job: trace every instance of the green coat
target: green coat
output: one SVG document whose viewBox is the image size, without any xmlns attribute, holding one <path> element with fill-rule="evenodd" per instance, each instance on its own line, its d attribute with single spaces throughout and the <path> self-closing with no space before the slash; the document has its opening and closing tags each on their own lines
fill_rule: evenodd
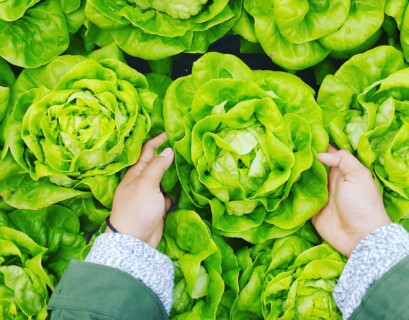
<svg viewBox="0 0 409 320">
<path fill-rule="evenodd" d="M 83 320 L 92 319 L 118 319 L 122 320 L 141 319 L 145 320 L 156 319 L 169 319 L 168 315 L 161 301 L 155 293 L 141 282 L 125 272 L 106 266 L 86 262 L 72 261 L 57 286 L 49 302 L 48 307 L 51 312 L 51 319 L 79 319 Z"/>
<path fill-rule="evenodd" d="M 349 319 L 352 320 L 374 320 L 378 319 L 393 320 L 405 320 L 409 319 L 409 255 L 392 268 L 386 273 L 372 286 L 369 289 L 363 298 L 360 305 L 354 311 Z"/>
</svg>

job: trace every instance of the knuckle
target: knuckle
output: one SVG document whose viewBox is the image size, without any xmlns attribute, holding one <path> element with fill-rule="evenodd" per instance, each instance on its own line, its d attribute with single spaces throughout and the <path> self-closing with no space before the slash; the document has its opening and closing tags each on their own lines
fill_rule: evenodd
<svg viewBox="0 0 409 320">
<path fill-rule="evenodd" d="M 143 188 L 147 186 L 152 183 L 152 180 L 148 177 L 146 177 L 142 175 L 140 176 L 139 176 L 136 182 L 137 183 L 135 183 L 138 188 Z"/>
</svg>

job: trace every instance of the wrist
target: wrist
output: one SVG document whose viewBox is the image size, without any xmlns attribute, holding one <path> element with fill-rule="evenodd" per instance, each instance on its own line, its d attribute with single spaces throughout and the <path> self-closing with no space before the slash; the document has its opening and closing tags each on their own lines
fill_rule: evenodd
<svg viewBox="0 0 409 320">
<path fill-rule="evenodd" d="M 358 246 L 354 249 L 341 275 L 333 293 L 338 306 L 342 311 L 344 318 L 348 318 L 352 312 L 361 302 L 362 297 L 366 294 L 367 290 L 391 268 L 405 257 L 409 255 L 409 235 L 403 227 L 396 224 L 390 223 L 374 230 L 359 242 Z"/>
<path fill-rule="evenodd" d="M 139 230 L 136 228 L 131 229 L 120 226 L 118 227 L 119 229 L 116 228 L 116 225 L 113 225 L 110 220 L 110 215 L 106 219 L 107 226 L 104 233 L 118 233 L 133 237 L 137 240 L 144 242 L 154 249 L 156 249 L 161 239 L 162 232 L 150 232 Z M 162 227 L 158 230 L 163 230 L 163 224 Z"/>
<path fill-rule="evenodd" d="M 354 237 L 352 238 L 354 239 L 352 244 L 348 251 L 346 256 L 349 257 L 355 249 L 361 242 L 364 239 L 369 235 L 375 231 L 387 225 L 392 223 L 392 222 L 386 212 L 385 212 L 381 215 L 373 215 L 379 217 L 378 219 L 374 219 L 373 218 L 372 223 L 366 225 L 365 229 L 361 229 L 360 231 L 356 232 Z"/>
<path fill-rule="evenodd" d="M 164 305 L 169 314 L 172 305 L 173 291 L 173 266 L 170 258 L 142 242 L 124 234 L 110 232 L 110 234 L 103 234 L 97 237 L 92 247 L 85 260 L 85 261 L 100 264 L 118 269 L 129 274 L 143 282 L 144 284 L 156 293 Z"/>
</svg>

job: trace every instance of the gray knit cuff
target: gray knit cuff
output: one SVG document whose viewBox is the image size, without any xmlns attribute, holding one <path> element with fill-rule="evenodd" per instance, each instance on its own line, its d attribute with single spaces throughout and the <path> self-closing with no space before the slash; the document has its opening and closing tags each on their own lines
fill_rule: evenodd
<svg viewBox="0 0 409 320">
<path fill-rule="evenodd" d="M 128 273 L 141 281 L 154 292 L 158 295 L 168 313 L 170 312 L 172 306 L 173 300 L 174 272 L 172 262 L 167 256 L 154 249 L 144 242 L 120 233 L 104 233 L 96 238 L 90 251 L 85 260 L 86 261 L 112 267 Z"/>
<path fill-rule="evenodd" d="M 409 233 L 401 226 L 397 224 L 388 224 L 377 229 L 361 240 L 350 256 L 346 265 L 341 275 L 333 293 L 334 298 L 343 315 L 346 320 L 359 305 L 367 290 L 386 272 L 409 254 Z"/>
</svg>

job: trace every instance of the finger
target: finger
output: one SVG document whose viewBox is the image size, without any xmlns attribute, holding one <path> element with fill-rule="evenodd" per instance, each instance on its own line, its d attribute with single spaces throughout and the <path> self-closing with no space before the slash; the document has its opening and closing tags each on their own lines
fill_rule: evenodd
<svg viewBox="0 0 409 320">
<path fill-rule="evenodd" d="M 320 235 L 322 237 L 325 239 L 327 238 L 328 226 L 327 217 L 325 216 L 329 213 L 324 211 L 326 210 L 326 207 L 325 206 L 323 209 L 316 214 L 311 218 L 311 221 L 313 225 L 316 230 Z"/>
<path fill-rule="evenodd" d="M 171 197 L 167 196 L 165 196 L 165 206 L 166 212 L 168 212 L 174 203 L 175 202 Z"/>
<path fill-rule="evenodd" d="M 339 170 L 336 168 L 331 168 L 331 169 L 328 176 L 328 188 L 330 195 L 333 193 L 336 183 L 337 180 L 339 176 Z M 332 154 L 338 151 L 333 145 L 329 144 L 327 149 L 327 153 Z M 322 155 L 325 153 L 321 153 L 319 154 L 318 155 L 318 159 L 322 162 L 324 162 L 319 159 L 323 157 L 325 162 L 325 156 Z"/>
<path fill-rule="evenodd" d="M 127 170 L 134 174 L 138 174 L 144 170 L 144 169 L 155 156 L 155 152 L 158 147 L 164 142 L 168 139 L 167 138 L 165 131 L 159 135 L 153 138 L 146 142 L 142 148 L 140 156 L 136 164 L 132 166 Z"/>
<path fill-rule="evenodd" d="M 338 151 L 338 149 L 337 149 L 332 145 L 330 144 L 327 149 L 327 152 L 330 153 L 334 153 Z"/>
<path fill-rule="evenodd" d="M 325 217 L 323 217 L 324 211 L 328 204 L 318 212 L 311 218 L 311 222 L 314 228 L 321 234 L 321 227 L 322 223 L 321 223 L 324 218 L 325 220 Z"/>
<path fill-rule="evenodd" d="M 146 179 L 144 180 L 152 185 L 150 186 L 157 186 L 159 190 L 159 185 L 164 173 L 170 166 L 174 158 L 174 154 L 172 148 L 165 148 L 158 156 L 151 160 L 145 168 L 142 173 L 141 171 L 140 178 Z"/>
<path fill-rule="evenodd" d="M 328 186 L 329 194 L 330 198 L 332 198 L 336 189 L 336 185 L 339 179 L 340 174 L 340 170 L 337 168 L 331 168 L 328 177 Z"/>
<path fill-rule="evenodd" d="M 319 211 L 318 213 L 317 213 L 311 218 L 311 222 L 314 228 L 316 228 L 315 224 L 316 224 L 317 219 L 320 213 Z"/>
<path fill-rule="evenodd" d="M 324 153 L 318 154 L 318 159 L 323 163 L 333 168 L 338 168 L 344 176 L 360 170 L 365 169 L 362 163 L 349 152 L 345 150 L 341 150 L 334 153 Z"/>
</svg>

